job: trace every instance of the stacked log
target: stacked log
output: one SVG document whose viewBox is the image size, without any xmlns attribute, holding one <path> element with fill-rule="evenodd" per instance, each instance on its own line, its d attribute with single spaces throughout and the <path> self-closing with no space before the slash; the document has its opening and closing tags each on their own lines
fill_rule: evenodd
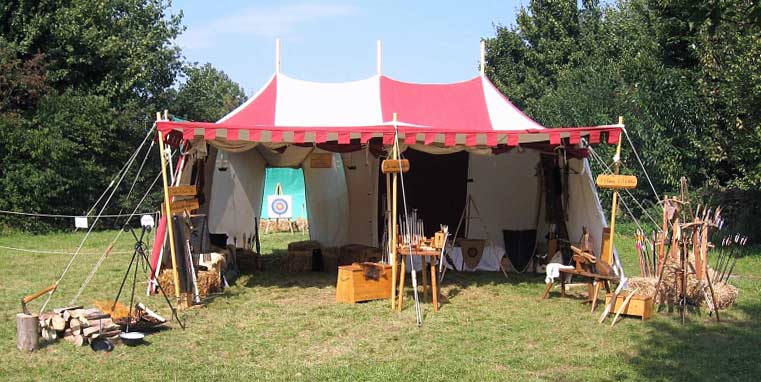
<svg viewBox="0 0 761 382">
<path fill-rule="evenodd" d="M 39 316 L 39 322 L 43 332 L 43 338 L 49 341 L 61 338 L 78 346 L 82 346 L 87 344 L 94 339 L 104 337 L 113 340 L 118 339 L 120 333 L 120 329 L 118 325 L 114 323 L 110 316 L 99 309 L 95 308 L 84 309 L 80 306 L 55 309 L 51 312 L 45 312 Z"/>
</svg>

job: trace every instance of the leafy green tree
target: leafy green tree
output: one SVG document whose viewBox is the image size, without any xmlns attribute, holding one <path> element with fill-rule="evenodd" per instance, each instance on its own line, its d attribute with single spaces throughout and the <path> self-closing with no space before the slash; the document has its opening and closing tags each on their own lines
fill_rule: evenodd
<svg viewBox="0 0 761 382">
<path fill-rule="evenodd" d="M 624 116 L 628 130 L 659 190 L 666 193 L 677 188 L 680 177 L 687 176 L 693 188 L 701 188 L 714 203 L 735 203 L 750 221 L 756 220 L 761 208 L 761 197 L 752 195 L 761 185 L 761 97 L 761 5 L 751 0 L 715 0 L 699 2 L 684 0 L 623 0 L 615 4 L 602 6 L 596 1 L 544 1 L 534 0 L 520 10 L 515 26 L 497 28 L 495 37 L 487 40 L 488 75 L 507 95 L 530 115 L 547 126 L 574 126 L 612 123 L 619 114 Z M 642 176 L 629 150 L 624 150 L 625 168 Z M 612 155 L 610 148 L 603 145 L 595 148 L 608 161 Z M 641 187 L 639 197 L 646 197 L 647 193 Z"/>
<path fill-rule="evenodd" d="M 215 68 L 209 63 L 202 66 L 194 65 L 188 65 L 184 70 L 186 81 L 180 85 L 174 102 L 172 112 L 183 118 L 198 121 L 217 121 L 245 101 L 247 96 L 241 87 L 233 81 L 223 72 Z"/>
<path fill-rule="evenodd" d="M 173 41 L 182 30 L 181 15 L 166 14 L 168 4 L 160 0 L 62 1 L 45 0 L 37 1 L 10 0 L 0 3 L 0 66 L 4 69 L 0 77 L 0 148 L 0 188 L 0 209 L 80 214 L 86 212 L 128 157 L 152 122 L 152 112 L 166 107 L 173 94 L 171 89 L 181 68 L 180 51 Z"/>
</svg>

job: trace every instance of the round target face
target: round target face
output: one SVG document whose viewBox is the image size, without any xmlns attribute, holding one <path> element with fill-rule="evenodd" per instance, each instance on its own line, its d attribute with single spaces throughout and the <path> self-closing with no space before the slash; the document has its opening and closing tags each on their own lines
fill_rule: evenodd
<svg viewBox="0 0 761 382">
<path fill-rule="evenodd" d="M 288 203 L 285 199 L 281 198 L 277 198 L 272 201 L 271 205 L 271 209 L 275 214 L 279 215 L 283 215 L 287 213 L 289 208 L 289 204 Z"/>
</svg>

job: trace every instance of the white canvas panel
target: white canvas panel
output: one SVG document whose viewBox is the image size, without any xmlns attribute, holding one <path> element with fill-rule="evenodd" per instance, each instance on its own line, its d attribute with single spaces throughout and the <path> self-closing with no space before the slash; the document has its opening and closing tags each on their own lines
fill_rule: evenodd
<svg viewBox="0 0 761 382">
<path fill-rule="evenodd" d="M 606 217 L 601 207 L 593 177 L 587 160 L 570 159 L 569 162 L 571 169 L 578 170 L 581 174 L 569 174 L 569 205 L 567 208 L 569 221 L 566 223 L 569 235 L 569 239 L 573 242 L 578 241 L 582 234 L 582 227 L 586 226 L 590 234 L 591 247 L 596 255 L 601 254 L 602 231 L 607 225 Z"/>
<path fill-rule="evenodd" d="M 308 156 L 303 165 L 310 233 L 310 239 L 318 241 L 325 246 L 339 246 L 346 243 L 348 235 L 349 207 L 347 184 L 341 154 L 333 153 L 333 166 L 329 168 L 312 168 Z M 314 153 L 326 153 L 318 149 Z"/>
<path fill-rule="evenodd" d="M 344 167 L 347 186 L 349 207 L 348 219 L 348 230 L 347 243 L 365 244 L 371 246 L 378 246 L 378 192 L 379 160 L 365 150 L 341 154 Z"/>
<path fill-rule="evenodd" d="M 208 164 L 214 166 L 209 209 L 209 232 L 214 233 L 224 233 L 228 235 L 228 244 L 236 242 L 239 246 L 243 244 L 244 233 L 246 238 L 252 237 L 254 230 L 254 217 L 258 217 L 261 210 L 265 173 L 265 162 L 256 150 L 250 150 L 241 153 L 217 152 L 217 161 Z M 223 162 L 221 155 L 226 159 L 227 171 L 220 171 L 220 166 Z"/>
<path fill-rule="evenodd" d="M 536 167 L 539 160 L 539 153 L 533 150 L 526 150 L 521 152 L 517 150 L 512 150 L 507 153 L 494 156 L 469 155 L 469 173 L 474 182 L 468 183 L 468 192 L 472 196 L 480 214 L 481 219 L 470 219 L 469 238 L 489 239 L 496 245 L 505 248 L 502 230 L 521 230 L 536 229 L 537 219 L 539 180 L 536 174 Z M 473 209 L 471 215 L 476 215 Z"/>
<path fill-rule="evenodd" d="M 382 123 L 382 117 L 380 95 L 380 82 L 379 77 L 375 76 L 368 79 L 350 82 L 338 83 L 319 83 L 293 79 L 281 74 L 278 78 L 278 90 L 276 104 L 275 124 L 281 126 L 324 126 L 329 127 L 378 125 Z"/>
<path fill-rule="evenodd" d="M 541 129 L 545 127 L 543 127 L 531 119 L 504 98 L 489 80 L 483 77 L 482 81 L 485 100 L 493 130 L 514 130 Z"/>
</svg>

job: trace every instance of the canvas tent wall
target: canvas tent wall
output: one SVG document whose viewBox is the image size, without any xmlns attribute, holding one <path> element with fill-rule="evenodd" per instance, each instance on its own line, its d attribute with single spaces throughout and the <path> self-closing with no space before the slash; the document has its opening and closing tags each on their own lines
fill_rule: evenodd
<svg viewBox="0 0 761 382">
<path fill-rule="evenodd" d="M 220 150 L 215 160 L 228 162 L 228 171 L 213 170 L 209 222 L 211 233 L 225 233 L 233 239 L 252 234 L 254 212 L 261 210 L 264 169 L 268 167 L 302 167 L 304 171 L 311 238 L 331 246 L 351 243 L 378 244 L 379 195 L 385 191 L 378 188 L 379 159 L 371 147 L 389 146 L 398 138 L 402 148 L 442 155 L 465 150 L 468 154 L 469 183 L 466 188 L 480 207 L 491 240 L 503 246 L 502 229 L 537 228 L 541 236 L 544 224 L 536 223 L 542 206 L 536 172 L 539 155 L 561 146 L 583 153 L 579 146 L 582 139 L 591 144 L 618 142 L 622 125 L 547 129 L 533 121 L 514 106 L 483 76 L 453 84 L 417 84 L 398 81 L 379 75 L 360 81 L 326 84 L 297 80 L 277 72 L 260 92 L 217 123 L 160 121 L 157 128 L 181 136 L 199 151 L 204 151 L 207 143 Z M 605 222 L 586 159 L 574 159 L 569 162 L 576 171 L 569 178 L 568 229 L 571 240 L 580 237 L 582 225 L 588 227 L 599 254 L 600 235 Z M 310 158 L 317 153 L 329 153 L 334 160 L 331 168 L 313 168 Z M 473 224 L 471 236 L 486 236 Z M 461 209 L 463 205 L 441 207 Z M 450 181 L 468 182 L 468 178 Z"/>
</svg>

